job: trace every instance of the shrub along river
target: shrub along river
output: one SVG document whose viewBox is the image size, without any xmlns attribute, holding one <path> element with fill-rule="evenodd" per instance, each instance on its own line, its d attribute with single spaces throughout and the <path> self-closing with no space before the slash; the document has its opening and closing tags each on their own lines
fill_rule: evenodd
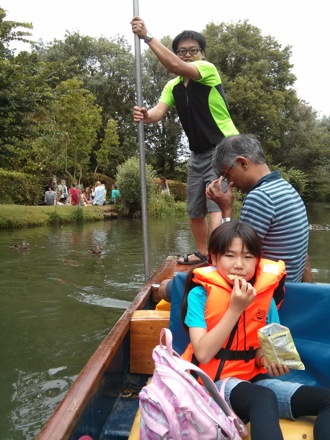
<svg viewBox="0 0 330 440">
<path fill-rule="evenodd" d="M 0 438 L 4 440 L 30 440 L 34 439 L 91 355 L 144 283 L 144 269 L 142 225 L 140 220 L 119 219 L 82 225 L 72 225 L 54 228 L 43 227 L 23 230 L 0 231 L 0 269 L 1 277 L 0 310 Z M 194 241 L 191 235 L 189 222 L 185 216 L 162 219 L 148 219 L 151 274 L 167 256 L 194 250 Z M 329 258 L 330 250 L 330 231 L 326 228 L 310 230 L 309 252 L 315 282 L 330 282 Z M 330 204 L 314 204 L 308 208 L 310 224 L 330 225 Z M 20 250 L 11 247 L 25 239 L 29 244 L 29 250 Z M 89 249 L 101 246 L 101 255 L 90 254 Z"/>
</svg>

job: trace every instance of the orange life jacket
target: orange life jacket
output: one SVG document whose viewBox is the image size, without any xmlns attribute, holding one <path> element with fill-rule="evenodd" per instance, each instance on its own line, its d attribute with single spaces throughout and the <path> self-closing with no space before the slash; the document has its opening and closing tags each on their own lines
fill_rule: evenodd
<svg viewBox="0 0 330 440">
<path fill-rule="evenodd" d="M 257 333 L 260 328 L 266 325 L 266 319 L 274 291 L 285 274 L 285 264 L 281 259 L 277 262 L 265 259 L 261 259 L 257 268 L 254 286 L 257 292 L 257 296 L 239 318 L 236 332 L 233 332 L 231 345 L 227 346 L 230 334 L 219 353 L 206 364 L 197 364 L 213 379 L 218 380 L 217 374 L 221 359 L 225 359 L 222 363 L 222 369 L 220 378 L 235 377 L 248 381 L 258 374 L 265 373 L 266 369 L 257 365 L 255 361 L 255 351 L 260 346 Z M 208 331 L 212 329 L 221 319 L 228 308 L 232 287 L 223 279 L 214 266 L 209 266 L 193 270 L 193 282 L 202 285 L 206 290 L 208 296 L 205 309 L 205 318 Z M 191 361 L 193 357 L 193 350 L 191 342 L 181 357 Z"/>
</svg>

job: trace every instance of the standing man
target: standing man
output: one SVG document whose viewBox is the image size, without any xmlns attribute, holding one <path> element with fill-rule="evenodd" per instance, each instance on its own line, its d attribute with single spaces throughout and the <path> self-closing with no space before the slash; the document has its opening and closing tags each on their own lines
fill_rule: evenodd
<svg viewBox="0 0 330 440">
<path fill-rule="evenodd" d="M 155 123 L 163 119 L 168 111 L 175 105 L 183 128 L 188 138 L 191 155 L 188 172 L 187 189 L 187 208 L 197 249 L 193 253 L 184 255 L 177 263 L 182 264 L 195 264 L 207 260 L 207 243 L 209 234 L 221 221 L 221 211 L 216 203 L 206 198 L 205 191 L 207 185 L 216 178 L 212 166 L 212 158 L 216 144 L 224 137 L 239 134 L 229 114 L 228 105 L 219 74 L 215 66 L 205 60 L 205 54 L 206 42 L 204 36 L 194 31 L 184 31 L 175 37 L 172 44 L 173 52 L 167 48 L 159 41 L 149 33 L 143 20 L 139 17 L 134 17 L 131 23 L 133 32 L 146 42 L 165 68 L 178 76 L 166 84 L 157 105 L 148 111 L 145 107 L 134 107 L 133 117 L 135 122 Z M 206 217 L 209 213 L 210 222 L 209 226 Z"/>
<path fill-rule="evenodd" d="M 261 241 L 263 254 L 263 258 L 274 260 L 282 260 L 286 263 L 287 281 L 299 282 L 301 281 L 312 282 L 309 260 L 307 253 L 308 248 L 309 228 L 305 205 L 298 193 L 288 182 L 281 177 L 278 170 L 271 172 L 268 167 L 260 143 L 253 136 L 245 134 L 230 137 L 222 140 L 217 147 L 215 151 L 213 166 L 219 178 L 211 183 L 206 190 L 207 197 L 213 200 L 221 207 L 223 215 L 222 222 L 230 221 L 232 217 L 233 193 L 232 189 L 235 187 L 246 194 L 240 215 L 240 221 L 249 223 L 256 231 Z M 227 180 L 228 188 L 226 192 L 222 191 L 221 187 L 223 180 Z"/>
</svg>

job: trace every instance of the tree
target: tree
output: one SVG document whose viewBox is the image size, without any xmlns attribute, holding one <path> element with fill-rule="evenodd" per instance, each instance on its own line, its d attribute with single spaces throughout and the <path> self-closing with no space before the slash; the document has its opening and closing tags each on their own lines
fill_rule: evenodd
<svg viewBox="0 0 330 440">
<path fill-rule="evenodd" d="M 31 35 L 30 29 L 34 29 L 31 23 L 25 23 L 6 20 L 6 13 L 4 9 L 0 7 L 0 59 L 7 59 L 14 55 L 14 51 L 10 48 L 10 44 L 14 41 L 18 41 L 22 42 L 31 43 L 30 37 Z"/>
<path fill-rule="evenodd" d="M 292 66 L 290 62 L 291 50 L 289 46 L 283 47 L 271 36 L 262 37 L 261 30 L 245 21 L 234 24 L 208 24 L 204 32 L 207 42 L 207 58 L 217 66 L 222 78 L 233 118 L 240 132 L 255 134 L 261 142 L 266 152 L 271 152 L 280 147 L 280 140 L 284 132 L 291 128 L 290 109 L 299 102 L 293 87 L 296 77 L 291 73 Z"/>
<path fill-rule="evenodd" d="M 100 148 L 95 152 L 96 160 L 97 165 L 94 172 L 96 173 L 99 167 L 103 171 L 108 170 L 110 176 L 115 176 L 116 170 L 118 165 L 123 162 L 123 155 L 121 150 L 119 141 L 119 137 L 117 133 L 117 122 L 113 119 L 109 119 L 107 126 L 104 133 L 104 138 L 100 144 Z"/>
<path fill-rule="evenodd" d="M 132 109 L 135 99 L 134 58 L 126 41 L 122 38 L 111 39 L 83 36 L 77 33 L 66 33 L 64 41 L 55 40 L 47 46 L 43 45 L 36 46 L 40 59 L 46 62 L 56 62 L 70 60 L 71 65 L 77 67 L 79 74 L 73 73 L 71 77 L 77 77 L 82 80 L 85 88 L 94 94 L 97 103 L 102 109 L 102 125 L 98 136 L 100 140 L 104 137 L 104 133 L 108 120 L 112 119 L 117 121 L 117 133 L 124 152 L 123 161 L 136 152 L 136 137 L 135 126 L 132 122 Z"/>
<path fill-rule="evenodd" d="M 0 103 L 1 107 L 0 142 L 0 166 L 12 170 L 24 170 L 26 163 L 29 158 L 31 143 L 37 135 L 40 128 L 39 123 L 46 108 L 50 105 L 52 98 L 52 93 L 47 81 L 47 69 L 39 64 L 36 55 L 25 52 L 21 52 L 18 56 L 0 60 L 0 68 L 1 72 L 0 81 Z"/>
<path fill-rule="evenodd" d="M 325 118 L 320 122 L 316 117 L 316 112 L 309 106 L 301 101 L 294 109 L 292 116 L 294 123 L 292 129 L 286 135 L 280 149 L 277 153 L 276 159 L 285 158 L 285 163 L 287 167 L 293 167 L 302 171 L 309 176 L 304 195 L 305 201 L 314 200 L 325 200 L 329 197 L 330 173 L 330 138 L 329 121 Z"/>
<path fill-rule="evenodd" d="M 304 192 L 305 199 L 324 199 L 325 189 L 329 184 L 329 148 L 329 131 L 317 121 L 316 112 L 299 99 L 294 89 L 295 77 L 292 72 L 291 50 L 290 46 L 282 47 L 272 36 L 263 36 L 259 29 L 245 21 L 234 24 L 208 24 L 204 32 L 207 42 L 207 58 L 217 66 L 223 81 L 233 118 L 240 132 L 254 134 L 260 140 L 268 160 L 272 164 L 281 164 L 290 169 L 291 174 L 295 174 L 293 168 L 310 176 Z"/>
<path fill-rule="evenodd" d="M 36 61 L 36 57 L 26 52 L 22 52 L 17 57 L 9 45 L 15 41 L 30 42 L 28 38 L 31 34 L 29 31 L 32 27 L 31 23 L 23 23 L 5 20 L 6 14 L 4 10 L 0 7 L 0 106 L 1 110 L 0 121 L 0 167 L 11 170 L 23 170 L 27 146 L 24 141 L 33 134 L 34 128 L 31 115 L 37 112 L 41 102 L 47 100 L 46 96 L 48 92 L 47 84 L 39 81 L 39 67 Z"/>
<path fill-rule="evenodd" d="M 56 173 L 66 173 L 73 179 L 81 179 L 83 173 L 89 170 L 90 157 L 91 152 L 97 141 L 97 134 L 101 125 L 100 107 L 95 104 L 95 98 L 90 92 L 83 88 L 82 82 L 75 79 L 71 79 L 62 82 L 57 86 L 52 105 L 51 110 L 48 115 L 47 124 L 47 131 L 45 130 L 44 134 L 35 140 L 32 146 L 36 163 L 43 163 L 46 168 L 51 170 Z"/>
</svg>

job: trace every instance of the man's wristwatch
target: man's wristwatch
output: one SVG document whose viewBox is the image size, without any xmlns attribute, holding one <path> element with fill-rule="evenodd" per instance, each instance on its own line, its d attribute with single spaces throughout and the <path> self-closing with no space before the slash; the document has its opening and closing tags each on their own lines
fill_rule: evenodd
<svg viewBox="0 0 330 440">
<path fill-rule="evenodd" d="M 226 218 L 222 218 L 221 223 L 222 224 L 228 222 L 230 222 L 232 219 L 229 217 L 224 217 Z"/>
<path fill-rule="evenodd" d="M 148 32 L 144 39 L 144 42 L 147 44 L 150 42 L 153 37 L 153 35 L 149 32 Z"/>
</svg>

